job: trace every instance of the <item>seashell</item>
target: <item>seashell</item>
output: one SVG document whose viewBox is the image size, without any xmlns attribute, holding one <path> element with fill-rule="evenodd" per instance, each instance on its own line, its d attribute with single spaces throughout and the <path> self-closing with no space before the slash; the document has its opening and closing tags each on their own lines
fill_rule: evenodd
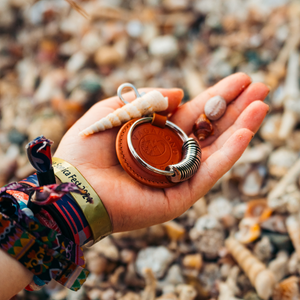
<svg viewBox="0 0 300 300">
<path fill-rule="evenodd" d="M 136 266 L 137 273 L 142 276 L 144 275 L 143 270 L 146 268 L 151 268 L 153 273 L 154 273 L 155 278 L 161 278 L 165 273 L 168 268 L 169 265 L 173 262 L 174 258 L 174 257 L 173 253 L 169 251 L 166 247 L 162 246 L 158 246 L 160 247 L 148 247 L 144 249 L 139 251 L 135 264 Z"/>
<path fill-rule="evenodd" d="M 294 300 L 299 299 L 300 296 L 299 291 L 299 278 L 295 276 L 293 276 L 284 280 L 276 285 L 273 292 L 272 299 L 275 300 Z"/>
<path fill-rule="evenodd" d="M 215 217 L 219 220 L 222 220 L 222 218 L 231 214 L 232 209 L 232 205 L 230 201 L 226 198 L 221 196 L 218 196 L 212 200 L 208 206 L 208 211 L 209 215 L 211 215 Z"/>
<path fill-rule="evenodd" d="M 220 222 L 214 217 L 210 215 L 204 215 L 197 220 L 195 225 L 190 231 L 190 237 L 194 242 L 198 250 L 205 255 L 206 258 L 214 258 L 218 257 L 218 251 L 223 247 L 224 239 L 224 230 Z"/>
<path fill-rule="evenodd" d="M 236 232 L 235 237 L 238 241 L 244 244 L 250 243 L 256 240 L 261 234 L 261 232 L 260 227 L 255 219 L 251 218 L 243 218 L 239 225 L 239 230 L 240 231 Z"/>
<path fill-rule="evenodd" d="M 117 293 L 111 288 L 109 288 L 107 289 L 101 293 L 101 298 L 98 299 L 100 300 L 113 300 L 115 299 L 115 295 Z M 96 299 L 94 298 L 89 298 L 92 299 Z"/>
<path fill-rule="evenodd" d="M 185 256 L 182 261 L 183 266 L 187 268 L 191 268 L 193 269 L 200 270 L 202 266 L 203 262 L 203 260 L 201 254 L 197 253 L 198 254 L 190 254 Z"/>
<path fill-rule="evenodd" d="M 212 121 L 215 121 L 221 118 L 225 112 L 226 110 L 227 104 L 225 100 L 222 96 L 218 95 L 217 96 L 210 98 L 206 103 L 204 108 L 204 112 L 208 119 Z"/>
<path fill-rule="evenodd" d="M 182 272 L 182 267 L 177 264 L 173 264 L 169 269 L 163 281 L 158 281 L 157 285 L 157 289 L 159 289 L 163 291 L 163 293 L 170 292 L 174 292 L 175 290 L 175 286 L 179 285 L 177 284 L 183 284 L 185 281 Z"/>
<path fill-rule="evenodd" d="M 119 252 L 117 248 L 110 237 L 103 239 L 102 240 L 91 247 L 90 250 L 94 250 L 96 252 L 100 255 L 102 255 L 108 259 L 114 261 L 118 261 L 119 259 Z"/>
<path fill-rule="evenodd" d="M 233 296 L 239 292 L 239 290 L 236 283 L 238 274 L 240 271 L 241 270 L 237 267 L 239 266 L 233 266 L 230 270 L 226 282 L 220 282 L 219 287 L 219 295 L 218 300 L 240 300 L 237 298 Z"/>
<path fill-rule="evenodd" d="M 261 143 L 251 148 L 248 147 L 242 155 L 235 164 L 235 166 L 242 164 L 249 163 L 257 163 L 262 162 L 269 157 L 273 149 L 273 146 L 269 143 Z"/>
<path fill-rule="evenodd" d="M 70 5 L 73 9 L 74 9 L 80 14 L 87 19 L 89 19 L 90 18 L 88 13 L 78 4 L 75 1 L 71 0 L 64 0 L 67 1 Z"/>
<path fill-rule="evenodd" d="M 176 290 L 179 294 L 179 300 L 193 300 L 195 299 L 197 295 L 197 291 L 196 290 L 193 286 L 185 284 L 181 284 L 176 287 Z"/>
<path fill-rule="evenodd" d="M 201 141 L 214 134 L 213 126 L 212 125 L 210 121 L 206 116 L 205 114 L 201 114 L 199 118 L 196 121 L 193 127 L 193 132 L 199 141 Z"/>
<path fill-rule="evenodd" d="M 146 286 L 143 292 L 142 293 L 142 300 L 155 300 L 156 296 L 156 286 L 157 282 L 152 270 L 149 268 L 145 268 L 143 271 L 146 284 Z"/>
<path fill-rule="evenodd" d="M 246 247 L 239 243 L 236 239 L 232 238 L 228 238 L 225 242 L 227 248 L 239 265 L 244 271 L 250 280 L 250 281 L 255 288 L 257 293 L 260 298 L 267 300 L 271 296 L 276 280 L 272 271 L 268 270 L 265 265 L 254 256 Z"/>
<path fill-rule="evenodd" d="M 268 268 L 269 270 L 273 272 L 277 282 L 278 282 L 284 278 L 288 273 L 287 266 L 289 258 L 289 256 L 287 252 L 285 251 L 279 251 L 277 254 L 276 258 L 269 263 Z"/>
<path fill-rule="evenodd" d="M 268 207 L 266 199 L 255 199 L 257 200 L 252 200 L 247 203 L 247 208 L 245 212 L 245 218 L 252 218 L 256 219 L 258 223 L 262 222 L 266 220 L 271 216 L 272 212 L 272 210 Z"/>
<path fill-rule="evenodd" d="M 283 234 L 287 233 L 287 229 L 285 223 L 285 217 L 281 215 L 273 215 L 266 220 L 261 222 L 260 225 L 261 228 L 264 229 L 274 232 L 282 233 Z"/>
<path fill-rule="evenodd" d="M 116 110 L 79 133 L 80 136 L 86 136 L 118 126 L 132 119 L 141 117 L 155 112 L 159 112 L 167 109 L 168 105 L 168 98 L 163 96 L 159 91 L 154 90 L 131 102 Z"/>
<path fill-rule="evenodd" d="M 278 134 L 279 129 L 281 125 L 282 119 L 282 114 L 279 113 L 273 114 L 266 116 L 265 121 L 260 130 L 260 135 L 265 141 L 269 141 L 273 146 L 278 146 L 284 144 L 284 140 L 279 139 Z"/>
<path fill-rule="evenodd" d="M 175 294 L 171 293 L 166 293 L 168 294 L 163 294 L 163 295 L 155 299 L 158 300 L 178 300 L 177 296 Z"/>
<path fill-rule="evenodd" d="M 106 258 L 102 256 L 99 255 L 99 254 L 92 250 L 89 250 L 86 256 L 87 262 L 87 266 L 90 272 L 91 272 L 96 275 L 102 275 L 106 269 L 108 263 Z"/>
<path fill-rule="evenodd" d="M 288 63 L 286 80 L 285 85 L 285 96 L 284 111 L 280 128 L 278 133 L 278 137 L 282 140 L 286 140 L 292 132 L 299 119 L 297 113 L 293 107 L 291 107 L 293 102 L 296 103 L 295 107 L 298 107 L 299 89 L 298 78 L 299 74 L 298 70 L 299 64 L 299 53 L 293 50 L 290 55 Z"/>
<path fill-rule="evenodd" d="M 300 172 L 300 159 L 298 159 L 294 164 L 282 178 L 272 191 L 269 193 L 268 198 L 268 204 L 270 208 L 275 209 L 280 207 L 286 203 L 285 199 L 283 197 L 285 196 L 287 187 L 292 184 L 294 184 L 297 182 Z"/>
<path fill-rule="evenodd" d="M 297 130 L 297 129 L 293 131 L 289 137 L 286 142 L 286 145 L 288 148 L 298 152 L 299 150 L 300 152 L 300 130 Z"/>
<path fill-rule="evenodd" d="M 261 240 L 256 243 L 253 250 L 254 255 L 261 261 L 264 262 L 269 261 L 272 255 L 273 247 L 271 243 L 269 238 L 267 236 L 263 236 Z"/>
<path fill-rule="evenodd" d="M 299 259 L 300 259 L 300 235 L 299 228 L 300 226 L 298 218 L 294 215 L 290 215 L 286 220 L 286 224 L 289 235 Z"/>
<path fill-rule="evenodd" d="M 170 221 L 163 224 L 166 230 L 169 237 L 172 241 L 177 241 L 181 239 L 184 236 L 185 232 L 186 232 L 184 227 L 180 224 L 174 221 Z"/>
<path fill-rule="evenodd" d="M 120 300 L 141 300 L 141 296 L 139 294 L 129 291 L 131 292 L 127 292 L 123 297 L 117 299 Z"/>
<path fill-rule="evenodd" d="M 290 257 L 289 259 L 287 269 L 288 267 L 288 274 L 297 274 L 298 272 L 298 265 L 299 261 L 298 260 L 298 256 L 296 252 L 293 252 Z"/>
<path fill-rule="evenodd" d="M 183 74 L 183 78 L 189 95 L 192 99 L 193 98 L 197 96 L 203 92 L 206 88 L 206 87 L 203 80 L 202 75 L 199 71 L 194 65 L 194 64 L 191 60 L 187 59 L 181 64 L 181 69 Z"/>
<path fill-rule="evenodd" d="M 277 149 L 271 153 L 268 162 L 269 173 L 274 176 L 279 177 L 281 177 L 285 175 L 292 166 L 293 166 L 297 159 L 297 155 L 296 152 L 295 152 L 283 147 Z"/>
<path fill-rule="evenodd" d="M 262 165 L 259 165 L 255 167 L 249 172 L 241 183 L 239 187 L 242 193 L 247 196 L 253 197 L 262 194 L 262 188 L 267 172 L 266 168 Z"/>
</svg>

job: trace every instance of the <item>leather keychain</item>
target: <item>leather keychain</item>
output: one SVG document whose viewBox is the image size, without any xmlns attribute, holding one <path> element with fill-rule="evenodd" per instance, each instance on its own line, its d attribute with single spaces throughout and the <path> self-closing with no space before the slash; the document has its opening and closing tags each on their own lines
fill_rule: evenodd
<svg viewBox="0 0 300 300">
<path fill-rule="evenodd" d="M 152 117 L 145 117 L 131 120 L 122 126 L 117 136 L 116 143 L 116 151 L 120 163 L 126 172 L 136 180 L 146 185 L 159 188 L 164 188 L 173 186 L 178 183 L 189 179 L 196 173 L 201 163 L 201 150 L 197 141 L 187 137 L 185 133 L 176 125 L 163 116 L 154 113 Z"/>
</svg>

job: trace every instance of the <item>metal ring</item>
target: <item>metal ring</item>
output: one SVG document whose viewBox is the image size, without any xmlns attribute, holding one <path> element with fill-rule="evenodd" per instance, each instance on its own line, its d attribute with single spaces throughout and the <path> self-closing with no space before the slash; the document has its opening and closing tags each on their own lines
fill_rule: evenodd
<svg viewBox="0 0 300 300">
<path fill-rule="evenodd" d="M 139 119 L 133 123 L 127 135 L 127 141 L 129 149 L 134 158 L 143 166 L 147 169 L 158 174 L 166 176 L 172 176 L 176 175 L 174 170 L 170 171 L 161 170 L 154 167 L 145 162 L 138 154 L 135 150 L 131 141 L 131 139 L 133 131 L 138 124 L 147 123 L 152 121 L 152 117 L 146 117 Z M 188 137 L 183 130 L 173 123 L 169 121 L 166 121 L 166 125 L 172 129 L 177 133 L 184 143 L 188 141 Z"/>
<path fill-rule="evenodd" d="M 129 83 L 125 83 L 123 84 L 118 87 L 117 94 L 120 99 L 124 104 L 128 104 L 129 102 L 124 99 L 122 95 L 122 90 L 126 87 L 132 88 L 134 91 L 137 98 L 143 97 L 141 96 L 146 93 L 143 92 L 142 94 L 139 94 L 138 90 L 136 88 L 133 84 Z"/>
</svg>

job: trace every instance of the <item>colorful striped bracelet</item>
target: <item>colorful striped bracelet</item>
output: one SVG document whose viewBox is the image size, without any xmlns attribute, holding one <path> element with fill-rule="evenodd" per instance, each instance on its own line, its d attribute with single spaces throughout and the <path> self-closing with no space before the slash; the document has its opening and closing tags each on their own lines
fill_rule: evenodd
<svg viewBox="0 0 300 300">
<path fill-rule="evenodd" d="M 72 196 L 82 211 L 91 229 L 94 243 L 98 241 L 112 232 L 112 225 L 107 211 L 100 198 L 90 184 L 86 180 L 80 172 L 73 166 L 69 163 L 59 158 L 53 157 L 52 162 L 55 175 L 60 181 L 64 183 L 69 182 L 73 182 L 80 188 L 86 191 L 86 195 L 71 193 Z M 87 203 L 87 195 L 91 198 L 93 203 Z"/>
</svg>

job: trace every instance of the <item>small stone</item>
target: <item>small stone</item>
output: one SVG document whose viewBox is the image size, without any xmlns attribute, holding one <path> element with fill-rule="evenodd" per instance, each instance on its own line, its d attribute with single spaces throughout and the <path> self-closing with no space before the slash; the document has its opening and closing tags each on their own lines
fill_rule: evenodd
<svg viewBox="0 0 300 300">
<path fill-rule="evenodd" d="M 94 54 L 102 45 L 103 47 L 103 42 L 98 32 L 94 30 L 92 30 L 85 34 L 81 41 L 81 49 L 85 54 L 90 55 Z"/>
<path fill-rule="evenodd" d="M 99 50 L 95 53 L 95 57 L 94 58 L 97 65 L 100 66 L 112 65 L 112 66 L 120 64 L 123 60 L 123 58 L 122 56 L 116 48 L 112 46 L 103 46 L 98 49 Z"/>
<path fill-rule="evenodd" d="M 150 42 L 149 47 L 149 52 L 154 56 L 161 57 L 165 59 L 171 59 L 175 57 L 178 54 L 179 50 L 178 43 L 176 39 L 172 36 L 170 35 L 166 35 L 164 36 L 159 36 L 155 38 Z"/>
<path fill-rule="evenodd" d="M 14 129 L 12 129 L 8 134 L 8 138 L 10 142 L 18 145 L 21 145 L 26 141 L 27 137 L 26 135 Z"/>
<path fill-rule="evenodd" d="M 108 259 L 112 260 L 113 261 L 117 261 L 119 258 L 119 252 L 117 248 L 112 241 L 113 240 L 109 237 L 107 237 L 98 242 L 90 248 L 90 250 L 94 251 L 101 255 L 102 255 Z"/>
<path fill-rule="evenodd" d="M 89 251 L 87 257 L 86 255 L 87 265 L 88 270 L 96 275 L 102 275 L 104 272 L 107 266 L 107 261 L 105 257 L 101 256 L 97 253 L 93 251 Z"/>
<path fill-rule="evenodd" d="M 135 252 L 129 249 L 123 249 L 120 253 L 121 261 L 126 264 L 127 264 L 134 261 L 136 254 L 135 256 Z"/>
<path fill-rule="evenodd" d="M 95 289 L 90 290 L 87 294 L 89 298 L 89 299 L 94 300 L 101 300 L 102 298 L 102 291 L 99 291 L 101 290 L 95 288 Z"/>
<path fill-rule="evenodd" d="M 225 112 L 226 110 L 227 104 L 225 100 L 222 96 L 218 95 L 217 96 L 210 98 L 206 103 L 204 109 L 204 111 L 209 120 L 215 121 L 221 118 Z"/>
<path fill-rule="evenodd" d="M 71 56 L 71 57 L 66 64 L 66 68 L 68 72 L 74 73 L 78 71 L 84 66 L 87 61 L 88 57 L 83 52 L 79 51 L 75 53 Z"/>
<path fill-rule="evenodd" d="M 65 131 L 65 125 L 62 119 L 58 116 L 45 116 L 41 116 L 33 121 L 29 126 L 27 130 L 29 138 L 29 140 L 32 140 L 41 135 L 43 135 L 54 142 L 53 147 L 57 147 Z"/>
<path fill-rule="evenodd" d="M 138 20 L 132 20 L 128 22 L 126 28 L 127 32 L 131 37 L 136 38 L 140 37 L 143 31 L 143 24 Z"/>
<path fill-rule="evenodd" d="M 99 299 L 104 300 L 115 300 L 115 291 L 111 288 L 109 289 L 108 289 L 102 292 L 101 298 Z"/>
<path fill-rule="evenodd" d="M 146 268 L 150 268 L 153 272 L 155 278 L 161 278 L 165 273 L 168 267 L 174 259 L 174 255 L 165 247 L 164 246 L 161 246 L 157 247 L 149 247 L 140 251 L 139 251 L 136 262 L 136 268 L 139 275 L 144 276 L 143 270 Z"/>
</svg>

